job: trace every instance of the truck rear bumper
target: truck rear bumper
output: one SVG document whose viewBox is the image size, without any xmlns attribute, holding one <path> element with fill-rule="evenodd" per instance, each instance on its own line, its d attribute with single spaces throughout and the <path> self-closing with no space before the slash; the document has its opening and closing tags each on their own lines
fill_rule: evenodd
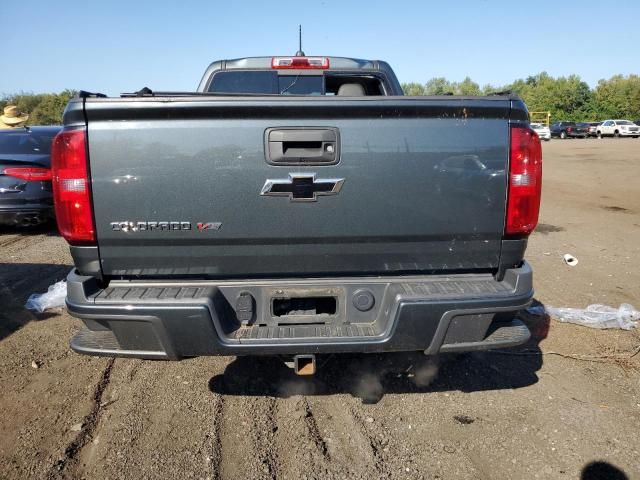
<svg viewBox="0 0 640 480">
<path fill-rule="evenodd" d="M 82 354 L 161 359 L 175 359 L 205 355 L 317 354 L 324 353 L 403 351 L 422 351 L 431 354 L 509 347 L 524 343 L 531 337 L 527 327 L 515 317 L 517 312 L 530 304 L 533 296 L 531 268 L 525 262 L 521 267 L 507 270 L 501 282 L 488 274 L 440 275 L 289 280 L 195 281 L 112 281 L 107 288 L 100 288 L 96 279 L 71 272 L 68 278 L 67 308 L 72 315 L 83 320 L 86 326 L 71 342 L 72 349 Z"/>
</svg>

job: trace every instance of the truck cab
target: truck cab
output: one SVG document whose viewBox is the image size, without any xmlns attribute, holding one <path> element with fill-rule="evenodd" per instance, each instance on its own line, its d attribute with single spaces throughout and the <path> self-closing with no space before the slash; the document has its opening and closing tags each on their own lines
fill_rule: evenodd
<svg viewBox="0 0 640 480">
<path fill-rule="evenodd" d="M 196 91 L 203 93 L 209 93 L 243 95 L 265 95 L 388 96 L 403 95 L 402 88 L 390 66 L 386 62 L 338 57 L 256 57 L 212 62 L 206 70 Z"/>
</svg>

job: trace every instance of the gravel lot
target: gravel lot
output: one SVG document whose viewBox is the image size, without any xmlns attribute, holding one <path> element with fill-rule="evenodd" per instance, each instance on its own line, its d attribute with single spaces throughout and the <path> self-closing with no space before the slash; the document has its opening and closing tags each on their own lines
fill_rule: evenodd
<svg viewBox="0 0 640 480">
<path fill-rule="evenodd" d="M 95 358 L 76 355 L 67 348 L 71 337 L 82 325 L 63 311 L 34 315 L 22 308 L 29 294 L 65 277 L 72 263 L 64 241 L 46 228 L 33 231 L 0 230 L 0 478 L 61 478 L 328 479 L 332 478 L 551 479 L 640 478 L 640 353 L 640 331 L 596 331 L 522 314 L 535 333 L 531 343 L 516 351 L 477 353 L 455 358 L 428 359 L 420 355 L 335 356 L 327 359 L 314 379 L 297 378 L 276 359 L 222 357 L 166 362 Z M 530 241 L 527 257 L 535 269 L 536 299 L 549 305 L 583 307 L 591 303 L 631 303 L 640 309 L 640 140 L 555 140 L 544 144 L 545 179 L 541 225 Z M 568 267 L 561 259 L 568 252 L 580 259 L 577 267 Z"/>
</svg>

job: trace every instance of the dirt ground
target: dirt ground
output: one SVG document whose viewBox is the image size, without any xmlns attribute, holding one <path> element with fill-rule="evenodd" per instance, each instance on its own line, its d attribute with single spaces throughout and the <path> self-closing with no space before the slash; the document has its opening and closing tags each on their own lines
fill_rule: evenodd
<svg viewBox="0 0 640 480">
<path fill-rule="evenodd" d="M 69 350 L 69 340 L 82 324 L 61 310 L 36 316 L 22 308 L 28 295 L 64 278 L 72 263 L 64 241 L 47 229 L 24 231 L 0 230 L 0 479 L 61 478 L 113 479 L 126 478 L 260 479 L 403 478 L 454 479 L 597 479 L 640 478 L 640 331 L 600 331 L 522 314 L 535 333 L 531 343 L 514 351 L 475 353 L 456 358 L 429 359 L 419 355 L 336 356 L 325 360 L 316 378 L 297 378 L 276 359 L 220 357 L 167 362 L 95 358 L 77 355 Z M 640 309 L 640 140 L 555 140 L 544 144 L 544 195 L 540 226 L 530 239 L 527 257 L 535 271 L 536 299 L 548 305 L 583 307 L 591 303 L 631 303 Z M 575 255 L 580 263 L 573 268 L 562 263 L 565 252 Z"/>
</svg>

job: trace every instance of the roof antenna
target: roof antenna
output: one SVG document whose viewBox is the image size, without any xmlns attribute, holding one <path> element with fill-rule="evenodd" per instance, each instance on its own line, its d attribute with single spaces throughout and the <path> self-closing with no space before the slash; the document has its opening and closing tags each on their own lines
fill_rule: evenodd
<svg viewBox="0 0 640 480">
<path fill-rule="evenodd" d="M 299 48 L 295 55 L 297 57 L 304 57 L 305 55 L 305 54 L 302 50 L 302 40 L 301 25 L 299 25 Z"/>
</svg>

